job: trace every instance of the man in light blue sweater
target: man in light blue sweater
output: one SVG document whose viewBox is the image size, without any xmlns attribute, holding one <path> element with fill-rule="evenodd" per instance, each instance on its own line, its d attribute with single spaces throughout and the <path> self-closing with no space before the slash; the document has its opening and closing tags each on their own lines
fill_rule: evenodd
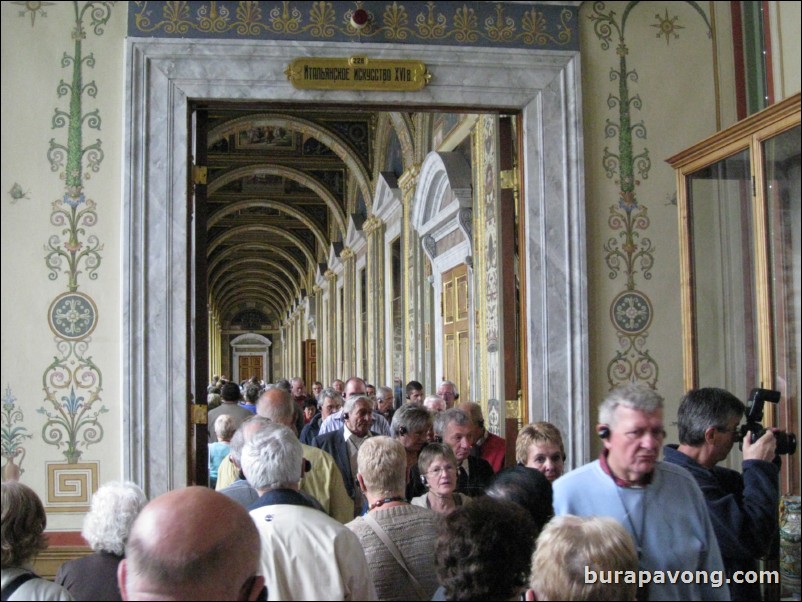
<svg viewBox="0 0 802 602">
<path fill-rule="evenodd" d="M 692 476 L 683 468 L 657 461 L 665 434 L 663 420 L 663 398 L 650 388 L 635 384 L 626 384 L 612 391 L 600 407 L 597 431 L 604 441 L 604 448 L 599 459 L 565 475 L 554 482 L 554 509 L 556 515 L 609 516 L 620 522 L 632 534 L 639 556 L 638 575 L 596 575 L 589 571 L 587 578 L 638 579 L 640 600 L 730 600 L 722 558 L 703 495 Z"/>
</svg>

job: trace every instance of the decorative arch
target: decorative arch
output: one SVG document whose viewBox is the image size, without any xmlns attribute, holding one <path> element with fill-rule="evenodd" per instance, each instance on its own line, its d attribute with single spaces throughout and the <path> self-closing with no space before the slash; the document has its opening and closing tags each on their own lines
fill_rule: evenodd
<svg viewBox="0 0 802 602">
<path fill-rule="evenodd" d="M 272 343 L 269 339 L 257 333 L 245 333 L 231 340 L 230 345 L 232 347 L 243 345 L 261 345 L 267 347 L 271 347 Z"/>
<path fill-rule="evenodd" d="M 305 269 L 299 261 L 292 255 L 285 250 L 279 247 L 267 245 L 262 243 L 249 242 L 247 243 L 242 243 L 229 247 L 216 256 L 208 265 L 208 273 L 215 273 L 217 266 L 231 256 L 243 251 L 256 251 L 262 253 L 270 253 L 276 255 L 285 260 L 295 268 L 298 273 L 300 282 L 304 282 L 306 273 Z M 298 291 L 300 294 L 300 287 Z"/>
<path fill-rule="evenodd" d="M 241 178 L 256 175 L 273 175 L 287 178 L 297 182 L 313 191 L 326 205 L 331 212 L 342 236 L 345 236 L 346 226 L 344 212 L 338 201 L 325 186 L 321 181 L 299 170 L 288 167 L 272 165 L 252 165 L 225 172 L 209 184 L 207 195 L 211 196 L 222 187 Z"/>
<path fill-rule="evenodd" d="M 413 203 L 412 224 L 422 241 L 424 249 L 433 265 L 441 263 L 437 258 L 445 253 L 456 253 L 459 249 L 464 251 L 462 258 L 472 254 L 472 230 L 473 208 L 471 167 L 461 154 L 453 152 L 446 153 L 430 152 L 422 164 Z M 452 241 L 450 247 L 444 249 L 446 237 L 455 232 L 461 233 L 462 240 L 456 246 Z"/>
<path fill-rule="evenodd" d="M 211 255 L 218 247 L 228 240 L 242 235 L 248 233 L 264 233 L 273 234 L 286 239 L 291 242 L 302 251 L 308 262 L 309 266 L 314 266 L 316 262 L 314 257 L 309 249 L 301 239 L 289 232 L 280 228 L 274 226 L 263 224 L 251 224 L 253 225 L 241 226 L 231 229 L 219 236 L 209 243 L 207 251 L 207 256 Z"/>
<path fill-rule="evenodd" d="M 358 156 L 344 139 L 321 126 L 305 119 L 287 115 L 271 114 L 267 115 L 251 115 L 224 123 L 210 131 L 208 137 L 208 142 L 210 146 L 222 138 L 246 128 L 266 126 L 277 127 L 300 132 L 314 138 L 332 150 L 346 165 L 349 171 L 354 174 L 365 199 L 370 199 L 370 178 L 367 170 Z"/>
<path fill-rule="evenodd" d="M 250 269 L 254 267 L 262 267 L 281 272 L 286 278 L 286 283 L 292 287 L 291 297 L 300 297 L 300 288 L 297 283 L 295 276 L 281 264 L 273 260 L 262 257 L 248 257 L 228 265 L 228 269 L 219 271 L 209 278 L 209 290 L 214 289 L 216 283 L 231 272 L 235 272 L 241 269 Z"/>
<path fill-rule="evenodd" d="M 298 220 L 313 233 L 321 248 L 325 249 L 328 245 L 328 241 L 325 235 L 318 225 L 302 211 L 297 210 L 289 204 L 278 201 L 267 199 L 247 199 L 234 202 L 215 212 L 207 221 L 207 232 L 225 217 L 233 213 L 255 207 L 262 207 L 275 209 L 284 213 Z"/>
</svg>

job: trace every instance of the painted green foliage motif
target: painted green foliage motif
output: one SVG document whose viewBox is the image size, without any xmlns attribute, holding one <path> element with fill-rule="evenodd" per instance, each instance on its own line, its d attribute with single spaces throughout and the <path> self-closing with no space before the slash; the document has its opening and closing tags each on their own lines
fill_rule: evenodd
<svg viewBox="0 0 802 602">
<path fill-rule="evenodd" d="M 7 460 L 2 470 L 4 480 L 15 480 L 24 472 L 22 465 L 26 454 L 26 450 L 23 444 L 26 438 L 31 440 L 32 436 L 22 424 L 24 416 L 22 411 L 16 404 L 17 398 L 13 396 L 10 385 L 7 385 L 2 401 L 2 457 Z"/>
<path fill-rule="evenodd" d="M 659 367 L 647 348 L 647 340 L 653 316 L 653 307 L 648 297 L 637 288 L 636 278 L 651 279 L 656 249 L 650 238 L 644 235 L 651 225 L 647 207 L 638 200 L 637 189 L 641 181 L 647 179 L 651 168 L 651 161 L 648 148 L 636 150 L 635 141 L 647 139 L 647 130 L 642 120 L 634 122 L 633 111 L 641 111 L 642 101 L 639 95 L 630 93 L 630 84 L 638 84 L 638 73 L 627 65 L 629 50 L 625 41 L 625 28 L 630 12 L 641 2 L 628 2 L 619 21 L 614 10 L 608 10 L 604 2 L 595 2 L 589 18 L 604 51 L 614 45 L 619 65 L 610 70 L 610 82 L 617 82 L 617 94 L 610 93 L 607 103 L 611 110 L 617 110 L 617 121 L 608 118 L 605 125 L 605 138 L 617 138 L 617 153 L 605 147 L 602 162 L 607 177 L 615 180 L 619 187 L 618 202 L 611 206 L 607 224 L 617 234 L 610 237 L 604 245 L 606 263 L 611 280 L 621 276 L 625 277 L 625 289 L 614 298 L 610 310 L 610 318 L 618 333 L 619 349 L 607 366 L 608 383 L 611 388 L 623 382 L 638 380 L 655 387 L 659 377 Z M 677 30 L 684 28 L 677 24 L 677 17 L 669 18 L 667 10 L 664 16 L 656 14 L 658 37 L 665 37 L 667 46 L 672 36 L 678 38 Z M 701 15 L 710 32 L 710 25 L 706 15 L 695 2 L 687 2 Z"/>
<path fill-rule="evenodd" d="M 86 196 L 85 182 L 93 172 L 98 172 L 104 156 L 100 138 L 85 146 L 84 135 L 85 129 L 100 131 L 101 119 L 98 109 L 86 111 L 83 104 L 85 97 L 96 98 L 98 85 L 93 81 L 84 84 L 84 70 L 95 67 L 94 53 L 84 56 L 83 43 L 87 36 L 87 26 L 99 37 L 109 20 L 114 2 L 73 2 L 74 18 L 72 55 L 65 52 L 61 60 L 62 69 L 72 69 L 69 81 L 61 80 L 57 87 L 57 96 L 69 100 L 67 110 L 56 108 L 52 120 L 53 130 L 66 129 L 67 137 L 66 144 L 51 138 L 47 155 L 53 172 L 59 172 L 66 185 L 63 196 L 52 203 L 51 225 L 61 228 L 61 233 L 52 235 L 45 247 L 49 278 L 56 281 L 62 272 L 67 276 L 67 292 L 60 295 L 52 302 L 48 316 L 50 327 L 56 335 L 57 353 L 43 374 L 42 381 L 46 405 L 36 410 L 47 419 L 42 429 L 44 442 L 62 449 L 68 463 L 78 462 L 84 448 L 101 440 L 104 432 L 98 417 L 109 410 L 99 404 L 102 387 L 102 373 L 89 354 L 89 337 L 98 321 L 97 309 L 91 298 L 79 291 L 79 276 L 85 272 L 90 280 L 97 280 L 103 246 L 97 236 L 87 231 L 97 224 L 96 202 Z"/>
</svg>

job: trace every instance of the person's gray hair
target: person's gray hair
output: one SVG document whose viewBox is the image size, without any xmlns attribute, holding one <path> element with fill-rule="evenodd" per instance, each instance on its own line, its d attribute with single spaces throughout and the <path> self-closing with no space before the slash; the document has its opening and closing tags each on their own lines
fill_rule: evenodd
<svg viewBox="0 0 802 602">
<path fill-rule="evenodd" d="M 331 399 L 339 402 L 338 405 L 343 406 L 343 401 L 342 394 L 338 391 L 331 387 L 327 387 L 322 390 L 318 397 L 318 409 L 322 410 L 325 399 Z"/>
<path fill-rule="evenodd" d="M 445 386 L 449 386 L 452 390 L 455 395 L 459 394 L 458 393 L 458 390 L 456 384 L 452 381 L 448 380 L 444 380 L 439 383 L 439 384 L 437 388 L 438 391 Z"/>
<path fill-rule="evenodd" d="M 376 388 L 376 396 L 377 398 L 381 397 L 385 397 L 388 393 L 392 395 L 394 395 L 394 394 L 393 390 L 389 387 L 385 386 L 379 386 L 377 387 Z"/>
<path fill-rule="evenodd" d="M 343 414 L 350 414 L 357 402 L 361 400 L 367 401 L 372 411 L 373 403 L 370 398 L 366 395 L 352 395 L 344 400 L 343 405 Z"/>
<path fill-rule="evenodd" d="M 91 509 L 84 519 L 82 535 L 94 552 L 107 552 L 123 557 L 131 527 L 134 521 L 147 502 L 145 494 L 137 484 L 129 481 L 122 482 L 112 481 L 101 486 L 92 496 Z"/>
<path fill-rule="evenodd" d="M 229 456 L 240 466 L 241 454 L 246 442 L 246 432 L 251 432 L 260 429 L 265 425 L 273 423 L 270 419 L 257 415 L 253 415 L 241 423 L 231 440 L 229 446 Z M 259 427 L 250 427 L 255 423 Z"/>
<path fill-rule="evenodd" d="M 297 485 L 301 478 L 301 466 L 303 459 L 303 449 L 300 442 L 291 429 L 283 425 L 274 423 L 266 425 L 257 432 L 246 442 L 241 455 L 241 461 L 242 469 L 249 483 L 257 490 L 285 488 Z"/>
<path fill-rule="evenodd" d="M 394 413 L 391 424 L 391 435 L 395 438 L 400 435 L 399 431 L 402 427 L 409 433 L 413 433 L 429 429 L 432 424 L 432 415 L 427 409 L 421 406 L 412 404 L 405 404 Z"/>
<path fill-rule="evenodd" d="M 434 421 L 434 431 L 437 436 L 443 437 L 446 430 L 449 424 L 454 423 L 458 426 L 471 426 L 472 422 L 468 414 L 458 408 L 451 408 L 451 409 L 438 413 Z"/>
<path fill-rule="evenodd" d="M 651 414 L 663 408 L 664 400 L 655 390 L 644 384 L 629 382 L 612 390 L 603 401 L 599 409 L 599 422 L 611 426 L 615 423 L 615 412 L 619 406 L 625 407 L 648 414 Z"/>
<path fill-rule="evenodd" d="M 705 443 L 705 431 L 712 427 L 722 430 L 730 428 L 728 423 L 735 418 L 740 420 L 746 409 L 744 403 L 728 391 L 718 388 L 702 388 L 688 391 L 683 397 L 678 410 L 678 431 L 680 443 L 684 445 L 699 446 Z"/>
</svg>

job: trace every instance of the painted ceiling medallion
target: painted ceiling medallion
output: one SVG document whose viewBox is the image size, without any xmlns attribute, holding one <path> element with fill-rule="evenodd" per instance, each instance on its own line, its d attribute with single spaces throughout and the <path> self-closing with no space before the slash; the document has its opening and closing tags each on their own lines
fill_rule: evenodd
<svg viewBox="0 0 802 602">
<path fill-rule="evenodd" d="M 79 292 L 67 292 L 56 298 L 51 305 L 48 313 L 51 329 L 59 336 L 67 340 L 80 340 L 89 336 L 95 328 L 97 323 L 97 307 L 91 298 Z"/>
</svg>

